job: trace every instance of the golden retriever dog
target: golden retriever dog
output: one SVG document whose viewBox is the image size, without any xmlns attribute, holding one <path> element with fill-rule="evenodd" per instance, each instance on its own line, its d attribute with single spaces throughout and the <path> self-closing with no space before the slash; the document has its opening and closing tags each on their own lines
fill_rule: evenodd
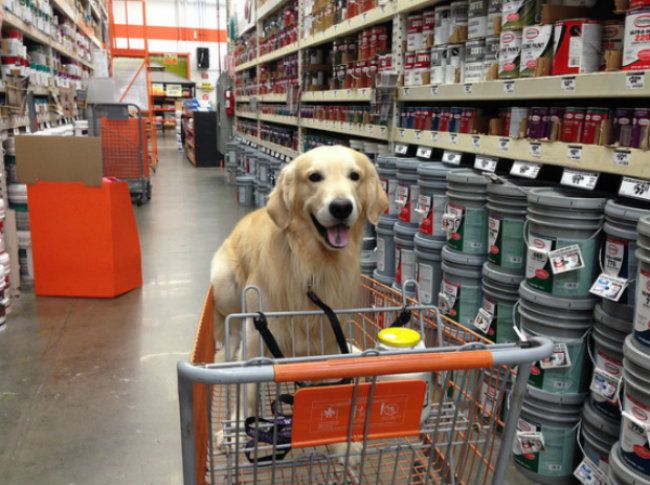
<svg viewBox="0 0 650 485">
<path fill-rule="evenodd" d="M 306 294 L 311 289 L 331 308 L 352 308 L 358 304 L 360 269 L 360 250 L 365 220 L 375 225 L 388 206 L 388 201 L 374 166 L 365 155 L 344 146 L 321 146 L 301 155 L 283 169 L 265 207 L 252 212 L 241 220 L 212 259 L 211 274 L 216 309 L 215 338 L 222 347 L 219 353 L 224 351 L 225 332 L 224 319 L 228 314 L 242 312 L 242 290 L 248 285 L 254 285 L 261 289 L 264 311 L 292 311 L 317 309 Z M 327 319 L 319 317 L 299 319 L 291 329 L 287 321 L 269 320 L 269 328 L 285 357 L 339 353 L 336 340 Z M 250 318 L 246 325 L 245 341 L 242 346 L 242 324 L 230 327 L 230 360 L 250 359 L 260 355 L 260 348 L 266 349 Z M 258 311 L 256 294 L 248 294 L 247 312 Z M 248 407 L 245 411 L 248 416 L 255 411 L 253 392 L 248 392 Z"/>
</svg>

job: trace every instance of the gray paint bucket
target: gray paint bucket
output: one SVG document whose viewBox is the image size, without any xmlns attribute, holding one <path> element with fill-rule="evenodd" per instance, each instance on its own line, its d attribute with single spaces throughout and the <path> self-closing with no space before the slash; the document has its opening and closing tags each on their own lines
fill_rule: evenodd
<svg viewBox="0 0 650 485">
<path fill-rule="evenodd" d="M 578 424 L 580 420 L 581 404 L 568 405 L 552 399 L 546 400 L 542 402 L 529 394 L 524 401 L 517 427 L 518 431 L 525 432 L 541 432 L 544 437 L 545 446 L 542 451 L 527 453 L 521 449 L 520 442 L 515 439 L 514 454 L 514 462 L 522 474 L 535 481 L 546 484 L 554 485 L 566 483 L 575 483 L 572 474 L 578 461 L 577 450 L 577 438 Z"/>
<path fill-rule="evenodd" d="M 414 237 L 417 232 L 417 227 L 397 221 L 394 226 L 395 260 L 395 276 L 394 287 L 400 291 L 402 288 L 402 282 L 416 279 L 416 265 L 414 245 Z M 413 290 L 409 287 L 407 291 L 409 295 L 413 294 Z"/>
<path fill-rule="evenodd" d="M 384 276 L 377 271 L 379 270 L 375 270 L 373 273 L 373 278 L 382 284 L 386 286 L 392 286 L 394 280 L 393 277 L 388 277 Z"/>
<path fill-rule="evenodd" d="M 257 208 L 265 207 L 268 200 L 269 195 L 272 189 L 271 185 L 267 183 L 257 183 L 255 186 L 255 200 Z"/>
<path fill-rule="evenodd" d="M 609 456 L 610 449 L 618 439 L 619 431 L 619 422 L 604 418 L 594 409 L 589 401 L 585 403 L 582 414 L 581 433 L 581 438 L 584 454 L 606 474 L 608 470 Z"/>
<path fill-rule="evenodd" d="M 376 230 L 375 226 L 366 221 L 364 228 L 362 243 L 362 250 L 373 250 L 376 246 Z"/>
<path fill-rule="evenodd" d="M 419 225 L 420 216 L 416 209 L 419 196 L 419 191 L 417 170 L 421 161 L 416 158 L 401 158 L 396 160 L 397 176 L 397 189 L 396 198 L 399 211 L 398 218 L 400 222 L 414 226 L 416 230 Z"/>
<path fill-rule="evenodd" d="M 449 171 L 447 176 L 448 186 L 447 196 L 448 202 L 445 217 L 449 222 L 446 234 L 448 247 L 453 250 L 469 254 L 482 255 L 487 254 L 487 195 L 486 190 L 488 179 L 482 175 L 470 170 Z"/>
<path fill-rule="evenodd" d="M 386 155 L 381 155 L 377 157 L 377 171 L 380 179 L 388 198 L 389 206 L 384 215 L 388 215 L 396 217 L 399 213 L 399 207 L 397 203 L 397 174 L 396 163 L 399 157 Z"/>
<path fill-rule="evenodd" d="M 441 313 L 469 329 L 473 329 L 473 322 L 482 302 L 482 287 L 481 283 L 482 273 L 482 266 L 485 261 L 485 256 L 461 253 L 445 247 L 441 251 L 442 261 L 441 266 L 443 273 L 443 278 L 438 299 L 438 303 Z"/>
<path fill-rule="evenodd" d="M 560 358 L 564 354 L 568 353 L 570 362 L 561 362 L 556 366 L 543 368 L 542 366 L 552 365 L 553 358 L 543 363 L 538 362 L 533 365 L 528 382 L 530 387 L 535 388 L 538 394 L 550 394 L 563 397 L 565 402 L 583 401 L 589 386 L 590 369 L 589 365 L 586 335 L 591 326 L 590 314 L 595 303 L 594 298 L 578 299 L 551 297 L 543 293 L 537 292 L 527 287 L 526 283 L 522 282 L 520 289 L 521 302 L 518 309 L 521 329 L 528 335 L 541 335 L 551 338 L 555 345 L 554 357 Z M 574 318 L 566 318 L 567 315 Z M 581 318 L 586 315 L 586 319 Z"/>
<path fill-rule="evenodd" d="M 527 226 L 527 241 L 526 280 L 532 288 L 560 297 L 580 297 L 587 296 L 592 283 L 599 272 L 598 263 L 601 224 L 603 217 L 602 211 L 606 202 L 606 198 L 584 197 L 584 193 L 555 188 L 535 188 L 528 193 Z M 553 275 L 547 252 L 572 245 L 579 245 L 584 263 L 584 268 Z"/>
<path fill-rule="evenodd" d="M 622 458 L 621 453 L 620 443 L 616 443 L 612 448 L 610 454 L 608 475 L 609 485 L 650 485 L 650 480 L 644 477 L 640 474 L 629 468 Z"/>
<path fill-rule="evenodd" d="M 494 181 L 488 184 L 487 189 L 488 199 L 487 203 L 488 213 L 488 262 L 506 271 L 523 276 L 525 267 L 526 246 L 524 240 L 524 226 L 527 210 L 527 194 L 531 187 L 531 181 L 515 181 L 498 179 L 498 183 Z"/>
<path fill-rule="evenodd" d="M 445 211 L 447 200 L 447 173 L 451 170 L 450 167 L 440 162 L 421 162 L 417 169 L 419 190 L 418 211 L 420 215 L 419 232 L 423 237 L 434 238 L 445 238 L 446 234 L 442 227 L 442 217 Z"/>
<path fill-rule="evenodd" d="M 593 360 L 594 366 L 617 378 L 622 378 L 623 372 L 623 344 L 626 337 L 631 331 L 631 323 L 620 320 L 612 317 L 605 312 L 600 304 L 596 304 L 594 311 L 594 327 L 592 335 L 593 345 Z M 618 400 L 614 402 L 591 390 L 590 399 L 591 406 L 604 417 L 615 420 L 620 420 L 620 412 Z"/>
<path fill-rule="evenodd" d="M 487 261 L 482 268 L 482 284 L 483 296 L 481 308 L 493 317 L 486 328 L 476 328 L 490 340 L 496 343 L 505 343 L 519 341 L 513 329 L 513 310 L 519 298 L 519 286 L 521 278 L 515 275 L 506 272 Z"/>
<path fill-rule="evenodd" d="M 360 263 L 360 269 L 362 274 L 367 276 L 372 277 L 376 267 L 377 260 L 377 256 L 375 250 L 365 250 L 361 252 Z"/>
<path fill-rule="evenodd" d="M 643 249 L 646 251 L 650 251 L 650 217 L 646 216 L 640 218 L 637 228 L 638 235 L 637 242 L 638 247 Z"/>
<path fill-rule="evenodd" d="M 269 181 L 272 186 L 275 186 L 276 181 L 280 174 L 282 166 L 282 161 L 276 158 L 272 157 L 271 156 L 270 161 Z"/>
<path fill-rule="evenodd" d="M 376 228 L 377 238 L 377 245 L 376 249 L 377 255 L 377 273 L 386 279 L 390 278 L 392 284 L 395 274 L 395 259 L 394 226 L 397 218 L 387 216 L 381 216 Z"/>
<path fill-rule="evenodd" d="M 650 421 L 650 359 L 640 346 L 630 335 L 626 340 L 624 346 L 624 370 L 623 417 L 621 425 L 620 439 L 621 457 L 624 463 L 632 470 L 640 475 L 646 480 L 650 480 L 650 447 L 648 431 L 643 429 Z"/>
<path fill-rule="evenodd" d="M 244 206 L 251 207 L 255 205 L 255 196 L 254 191 L 255 177 L 252 175 L 243 175 L 236 178 L 237 190 L 237 199 L 239 203 Z"/>
<path fill-rule="evenodd" d="M 640 219 L 638 224 L 639 240 L 638 242 L 639 246 L 636 252 L 638 263 L 635 303 L 634 326 L 634 336 L 638 343 L 642 345 L 646 354 L 650 356 L 650 249 L 645 245 L 646 241 L 641 238 L 650 233 L 650 216 L 645 216 Z"/>
<path fill-rule="evenodd" d="M 417 280 L 419 287 L 421 304 L 434 304 L 437 300 L 437 296 L 440 290 L 440 286 L 442 278 L 441 261 L 441 252 L 445 242 L 441 240 L 423 237 L 421 233 L 417 233 L 414 238 L 414 245 L 416 261 L 416 270 Z"/>
<path fill-rule="evenodd" d="M 607 299 L 603 299 L 603 308 L 609 313 L 631 321 L 634 317 L 634 303 L 636 287 L 637 263 L 635 252 L 637 248 L 636 242 L 637 236 L 637 226 L 639 219 L 645 215 L 650 215 L 650 210 L 647 203 L 628 200 L 621 201 L 609 200 L 605 207 L 605 222 L 603 227 L 606 237 L 602 252 L 601 263 L 603 272 L 610 275 L 628 279 L 628 285 L 617 303 Z"/>
<path fill-rule="evenodd" d="M 260 154 L 258 157 L 257 173 L 257 177 L 258 181 L 265 184 L 269 182 L 270 162 L 270 157 L 266 155 Z"/>
</svg>

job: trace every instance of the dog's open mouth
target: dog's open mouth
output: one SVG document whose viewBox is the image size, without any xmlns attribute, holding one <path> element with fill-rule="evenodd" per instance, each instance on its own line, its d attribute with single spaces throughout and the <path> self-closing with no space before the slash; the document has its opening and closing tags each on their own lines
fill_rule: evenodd
<svg viewBox="0 0 650 485">
<path fill-rule="evenodd" d="M 350 228 L 344 224 L 338 224 L 327 228 L 319 223 L 315 216 L 311 215 L 312 220 L 319 233 L 323 238 L 331 247 L 339 249 L 346 247 L 349 241 L 349 236 Z"/>
</svg>

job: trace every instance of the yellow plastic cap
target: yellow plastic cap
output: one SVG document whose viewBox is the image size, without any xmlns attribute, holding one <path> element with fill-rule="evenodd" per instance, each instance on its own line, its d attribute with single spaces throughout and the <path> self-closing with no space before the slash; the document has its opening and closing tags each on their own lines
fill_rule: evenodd
<svg viewBox="0 0 650 485">
<path fill-rule="evenodd" d="M 420 334 L 416 331 L 408 328 L 396 327 L 382 329 L 378 334 L 378 340 L 385 345 L 395 347 L 413 347 L 419 343 L 421 339 Z"/>
</svg>

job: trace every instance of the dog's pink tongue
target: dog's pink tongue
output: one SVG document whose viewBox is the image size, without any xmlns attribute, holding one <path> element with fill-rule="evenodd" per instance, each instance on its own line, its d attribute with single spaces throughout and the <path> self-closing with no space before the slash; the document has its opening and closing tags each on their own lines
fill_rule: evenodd
<svg viewBox="0 0 650 485">
<path fill-rule="evenodd" d="M 349 238 L 349 228 L 346 226 L 341 224 L 341 225 L 334 226 L 327 229 L 327 234 L 329 243 L 333 246 L 340 248 L 344 247 L 348 244 Z"/>
</svg>

